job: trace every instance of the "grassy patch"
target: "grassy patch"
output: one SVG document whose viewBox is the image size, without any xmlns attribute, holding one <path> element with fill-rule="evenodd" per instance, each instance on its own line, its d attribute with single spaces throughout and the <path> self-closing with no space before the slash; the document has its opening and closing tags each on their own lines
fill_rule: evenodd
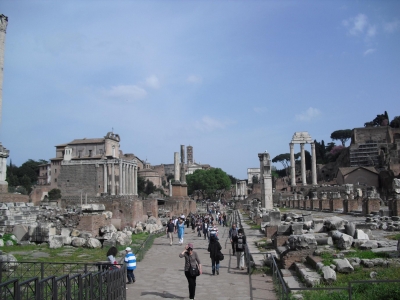
<svg viewBox="0 0 400 300">
<path fill-rule="evenodd" d="M 396 235 L 392 235 L 386 236 L 386 238 L 394 240 L 399 240 L 400 238 L 400 234 L 394 234 Z"/>
<path fill-rule="evenodd" d="M 4 252 L 12 254 L 18 261 L 53 262 L 58 262 L 62 263 L 71 262 L 88 263 L 108 260 L 106 254 L 109 248 L 108 247 L 93 249 L 80 247 L 78 248 L 70 246 L 66 246 L 56 249 L 50 249 L 47 243 L 35 245 L 15 245 L 6 247 L 6 246 L 1 249 Z M 159 235 L 150 235 L 147 233 L 142 233 L 140 234 L 132 235 L 132 243 L 130 246 L 132 250 L 138 257 L 138 261 L 143 259 L 145 252 L 152 246 L 154 239 Z M 118 251 L 123 251 L 127 246 L 118 246 Z M 145 245 L 143 245 L 144 241 L 149 237 Z M 123 253 L 117 258 L 121 258 Z"/>
</svg>

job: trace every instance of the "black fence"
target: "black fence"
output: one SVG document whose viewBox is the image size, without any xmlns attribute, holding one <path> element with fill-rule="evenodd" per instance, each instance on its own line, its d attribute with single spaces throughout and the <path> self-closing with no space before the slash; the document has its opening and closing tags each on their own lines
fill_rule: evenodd
<svg viewBox="0 0 400 300">
<path fill-rule="evenodd" d="M 126 268 L 122 267 L 109 270 L 110 264 L 49 263 L 27 262 L 0 262 L 0 300 L 41 300 L 48 299 L 54 300 L 58 299 L 101 300 L 119 300 L 126 299 Z"/>
</svg>

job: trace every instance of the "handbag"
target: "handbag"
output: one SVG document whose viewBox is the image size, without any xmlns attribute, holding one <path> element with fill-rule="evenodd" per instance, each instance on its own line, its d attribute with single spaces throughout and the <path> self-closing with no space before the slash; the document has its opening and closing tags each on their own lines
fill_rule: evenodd
<svg viewBox="0 0 400 300">
<path fill-rule="evenodd" d="M 192 277 L 200 276 L 200 272 L 199 270 L 197 260 L 196 262 L 196 266 L 194 267 L 190 265 L 189 268 L 189 272 Z"/>
<path fill-rule="evenodd" d="M 216 258 L 218 261 L 222 261 L 224 258 L 224 256 L 221 251 L 218 251 L 217 256 L 216 254 Z"/>
</svg>

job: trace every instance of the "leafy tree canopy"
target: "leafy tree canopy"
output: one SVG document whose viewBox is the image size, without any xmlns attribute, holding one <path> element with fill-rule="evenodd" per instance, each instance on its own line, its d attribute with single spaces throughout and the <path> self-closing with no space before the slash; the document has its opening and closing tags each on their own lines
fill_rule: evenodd
<svg viewBox="0 0 400 300">
<path fill-rule="evenodd" d="M 346 141 L 350 139 L 352 134 L 352 130 L 350 129 L 347 129 L 343 130 L 339 130 L 332 132 L 330 138 L 333 140 L 340 140 L 342 144 L 343 148 L 345 145 Z"/>
<path fill-rule="evenodd" d="M 363 125 L 366 127 L 372 127 L 383 126 L 387 126 L 389 123 L 389 117 L 387 113 L 387 111 L 386 111 L 382 114 L 378 114 L 376 118 L 369 122 L 367 122 Z"/>
<path fill-rule="evenodd" d="M 400 116 L 396 116 L 390 123 L 390 126 L 393 128 L 400 128 Z"/>
<path fill-rule="evenodd" d="M 49 200 L 56 200 L 61 199 L 62 195 L 61 194 L 61 190 L 59 189 L 53 189 L 48 192 L 48 196 Z"/>
<path fill-rule="evenodd" d="M 222 169 L 218 168 L 214 168 L 207 170 L 196 170 L 193 174 L 187 175 L 186 179 L 188 186 L 188 193 L 192 194 L 198 191 L 203 195 L 203 198 L 213 198 L 217 197 L 226 190 L 230 188 L 231 184 L 231 179 Z"/>
</svg>

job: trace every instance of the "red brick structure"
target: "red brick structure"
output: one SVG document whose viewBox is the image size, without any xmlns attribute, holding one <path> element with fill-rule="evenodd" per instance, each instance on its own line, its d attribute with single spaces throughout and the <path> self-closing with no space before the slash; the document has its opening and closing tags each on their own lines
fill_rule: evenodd
<svg viewBox="0 0 400 300">
<path fill-rule="evenodd" d="M 337 199 L 331 199 L 330 202 L 330 209 L 332 212 L 336 210 L 342 210 L 343 208 L 343 199 L 339 198 L 335 198 Z"/>
<path fill-rule="evenodd" d="M 362 211 L 364 215 L 370 214 L 373 212 L 379 212 L 380 208 L 380 199 L 364 199 L 362 205 Z"/>
<path fill-rule="evenodd" d="M 12 202 L 14 203 L 19 202 L 23 202 L 28 203 L 29 201 L 29 196 L 27 195 L 16 194 L 8 193 L 2 193 L 4 194 L 0 194 L 0 202 Z"/>
<path fill-rule="evenodd" d="M 143 211 L 145 215 L 152 216 L 158 218 L 158 203 L 157 199 L 145 199 L 147 200 L 143 200 Z"/>
<path fill-rule="evenodd" d="M 314 210 L 319 210 L 320 208 L 319 199 L 314 199 L 310 200 L 311 202 L 311 209 Z"/>
<path fill-rule="evenodd" d="M 278 226 L 267 226 L 269 225 L 265 226 L 265 236 L 268 238 L 270 238 L 277 232 Z"/>
<path fill-rule="evenodd" d="M 273 244 L 274 248 L 280 247 L 285 245 L 286 241 L 288 240 L 290 236 L 288 235 L 276 235 L 275 237 L 274 235 Z"/>
<path fill-rule="evenodd" d="M 292 265 L 293 263 L 297 262 L 301 262 L 308 256 L 314 255 L 313 254 L 316 248 L 311 248 L 313 249 L 306 249 L 294 251 L 289 251 L 285 253 L 281 254 L 281 263 L 283 268 L 285 269 L 289 269 Z"/>
<path fill-rule="evenodd" d="M 347 200 L 343 200 L 343 209 L 344 213 L 349 213 L 353 211 L 357 211 L 359 207 L 358 201 L 355 199 L 345 199 Z"/>
<path fill-rule="evenodd" d="M 94 237 L 99 236 L 99 228 L 105 226 L 112 224 L 110 219 L 106 219 L 105 215 L 100 214 L 98 215 L 85 215 L 81 216 L 77 229 L 83 231 L 91 233 Z"/>
<path fill-rule="evenodd" d="M 330 200 L 328 199 L 320 199 L 319 202 L 319 209 L 322 210 L 330 210 Z"/>
</svg>

